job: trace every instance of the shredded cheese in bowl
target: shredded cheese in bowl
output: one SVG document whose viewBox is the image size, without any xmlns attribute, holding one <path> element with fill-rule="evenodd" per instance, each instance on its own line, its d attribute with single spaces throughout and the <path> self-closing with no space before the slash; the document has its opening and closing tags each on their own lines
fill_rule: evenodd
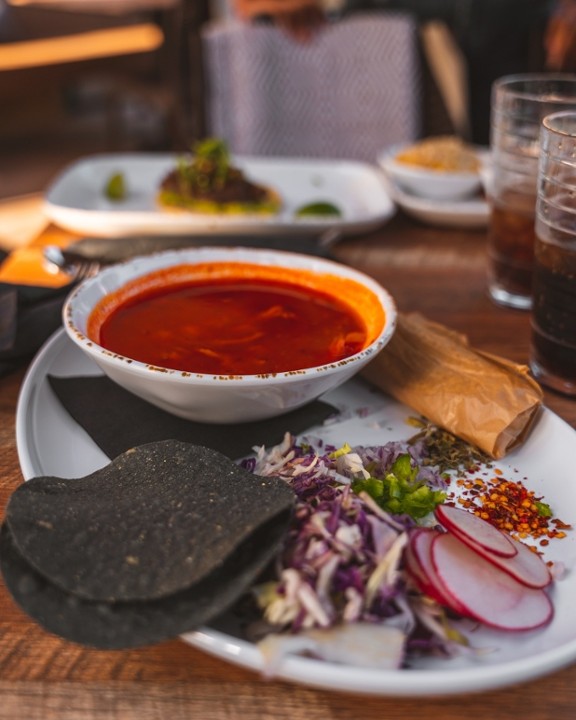
<svg viewBox="0 0 576 720">
<path fill-rule="evenodd" d="M 480 168 L 480 162 L 474 150 L 460 139 L 452 136 L 439 136 L 425 139 L 404 149 L 394 157 L 397 162 L 433 170 L 452 172 L 477 172 Z"/>
</svg>

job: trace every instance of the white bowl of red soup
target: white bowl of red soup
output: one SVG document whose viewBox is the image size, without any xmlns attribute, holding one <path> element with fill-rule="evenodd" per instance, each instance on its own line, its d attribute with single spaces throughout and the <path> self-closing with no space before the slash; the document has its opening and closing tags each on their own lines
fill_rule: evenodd
<svg viewBox="0 0 576 720">
<path fill-rule="evenodd" d="M 69 337 L 116 383 L 147 401 L 175 415 L 195 421 L 229 423 L 266 419 L 296 409 L 345 382 L 382 350 L 394 332 L 396 317 L 395 303 L 387 291 L 367 275 L 336 262 L 289 252 L 241 248 L 207 247 L 164 252 L 111 266 L 76 287 L 64 305 L 64 324 Z"/>
</svg>

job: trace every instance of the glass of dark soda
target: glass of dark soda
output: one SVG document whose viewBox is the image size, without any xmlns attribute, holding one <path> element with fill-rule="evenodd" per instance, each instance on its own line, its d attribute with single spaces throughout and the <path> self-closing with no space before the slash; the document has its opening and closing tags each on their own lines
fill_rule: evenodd
<svg viewBox="0 0 576 720">
<path fill-rule="evenodd" d="M 529 309 L 532 304 L 532 286 L 534 269 L 536 184 L 538 167 L 540 129 L 543 117 L 557 111 L 576 110 L 576 75 L 564 74 L 521 74 L 502 77 L 493 85 L 491 111 L 491 136 L 490 140 L 492 175 L 488 192 L 491 210 L 488 233 L 488 287 L 491 298 L 499 304 L 520 309 Z"/>
<path fill-rule="evenodd" d="M 543 119 L 540 137 L 540 153 L 537 186 L 534 262 L 532 324 L 532 343 L 530 365 L 533 374 L 542 384 L 568 395 L 576 395 L 576 111 L 565 111 L 552 114 Z"/>
</svg>

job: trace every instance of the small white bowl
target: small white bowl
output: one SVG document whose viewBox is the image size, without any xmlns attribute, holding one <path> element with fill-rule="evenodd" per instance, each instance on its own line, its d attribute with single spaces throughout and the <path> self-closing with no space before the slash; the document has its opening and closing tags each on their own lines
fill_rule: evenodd
<svg viewBox="0 0 576 720">
<path fill-rule="evenodd" d="M 378 163 L 390 180 L 398 185 L 402 189 L 419 197 L 436 200 L 455 200 L 470 197 L 479 191 L 481 187 L 481 177 L 479 172 L 460 172 L 429 169 L 397 161 L 396 156 L 403 149 L 400 147 L 393 147 L 382 153 L 378 158 Z"/>
<path fill-rule="evenodd" d="M 397 314 L 393 298 L 378 283 L 362 273 L 343 265 L 316 257 L 287 252 L 233 247 L 204 247 L 164 252 L 137 258 L 108 268 L 79 285 L 66 300 L 63 311 L 64 325 L 68 335 L 112 380 L 136 395 L 173 414 L 190 420 L 215 423 L 228 423 L 258 420 L 277 416 L 302 406 L 343 383 L 356 373 L 386 345 L 394 332 Z M 373 321 L 367 346 L 360 352 L 336 363 L 294 371 L 265 375 L 240 375 L 224 376 L 192 373 L 150 366 L 145 363 L 112 353 L 87 336 L 88 318 L 99 302 L 131 281 L 161 269 L 177 266 L 194 266 L 203 263 L 220 264 L 241 263 L 272 268 L 283 268 L 282 272 L 308 274 L 316 284 L 330 290 L 330 282 L 344 284 L 343 279 L 357 285 L 361 297 L 366 298 L 378 320 Z"/>
</svg>

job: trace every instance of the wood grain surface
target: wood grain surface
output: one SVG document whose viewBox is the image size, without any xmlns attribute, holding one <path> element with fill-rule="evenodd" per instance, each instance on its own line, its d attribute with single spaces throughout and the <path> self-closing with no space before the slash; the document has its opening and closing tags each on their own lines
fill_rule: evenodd
<svg viewBox="0 0 576 720">
<path fill-rule="evenodd" d="M 105 652 L 82 648 L 47 634 L 21 613 L 0 583 L 0 720 L 57 720 L 105 719 L 110 720 L 181 720 L 266 719 L 293 720 L 464 720 L 573 720 L 576 715 L 576 664 L 526 684 L 487 693 L 437 698 L 380 698 L 328 692 L 276 681 L 265 681 L 256 674 L 215 659 L 176 640 L 137 651 Z M 378 231 L 364 237 L 342 241 L 335 249 L 336 258 L 372 275 L 392 292 L 401 311 L 416 310 L 468 335 L 473 345 L 523 363 L 527 361 L 530 315 L 494 306 L 487 297 L 485 287 L 485 232 L 428 228 L 400 215 Z M 25 372 L 24 368 L 0 380 L 0 506 L 3 510 L 11 492 L 22 482 L 15 439 L 15 411 L 19 389 Z M 576 401 L 546 392 L 546 405 L 576 427 Z"/>
</svg>

